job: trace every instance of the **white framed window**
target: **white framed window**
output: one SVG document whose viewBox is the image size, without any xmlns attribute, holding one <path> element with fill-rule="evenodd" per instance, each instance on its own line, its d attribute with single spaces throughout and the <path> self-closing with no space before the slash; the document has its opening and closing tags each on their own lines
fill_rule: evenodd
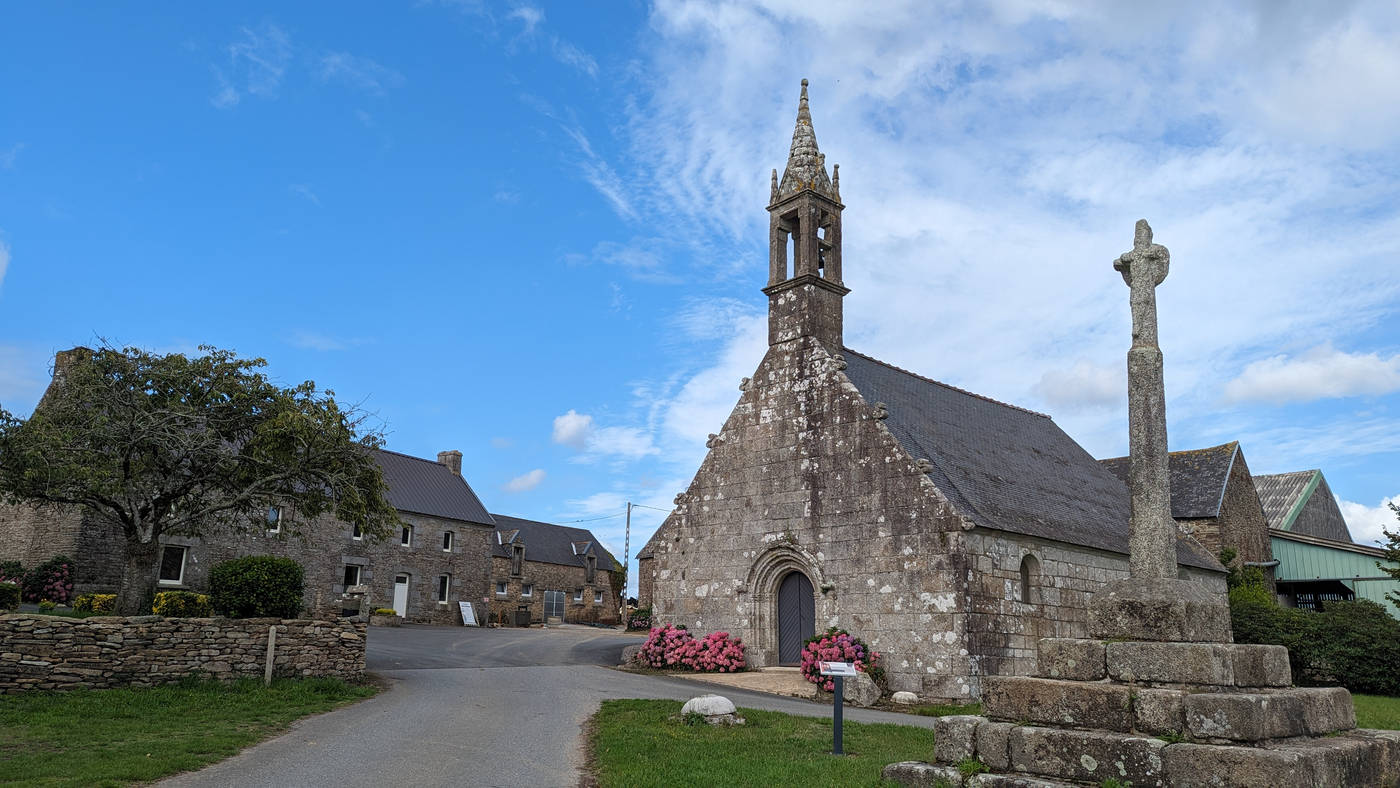
<svg viewBox="0 0 1400 788">
<path fill-rule="evenodd" d="M 281 532 L 283 512 L 282 507 L 274 505 L 269 507 L 266 516 L 267 532 L 270 534 L 277 534 Z"/>
<path fill-rule="evenodd" d="M 448 604 L 451 582 L 451 575 L 441 575 L 438 579 L 438 604 Z"/>
<path fill-rule="evenodd" d="M 524 598 L 528 598 L 533 596 L 533 584 L 522 584 L 521 597 Z"/>
<path fill-rule="evenodd" d="M 573 602 L 578 603 L 582 603 L 584 596 L 584 591 L 581 589 L 577 589 L 574 593 L 573 598 Z"/>
<path fill-rule="evenodd" d="M 504 581 L 498 581 L 495 585 L 495 594 L 498 596 L 507 596 L 507 583 Z"/>
<path fill-rule="evenodd" d="M 442 550 L 445 552 L 452 552 L 454 544 L 454 533 L 451 531 L 445 531 L 443 537 Z"/>
<path fill-rule="evenodd" d="M 594 604 L 601 605 L 603 602 L 604 595 L 602 591 L 595 591 L 594 596 Z"/>
<path fill-rule="evenodd" d="M 357 540 L 363 540 L 363 529 L 359 523 L 352 525 L 352 539 Z"/>
<path fill-rule="evenodd" d="M 344 587 L 347 588 L 361 584 L 361 567 L 357 565 L 345 565 L 344 569 L 343 580 Z"/>
<path fill-rule="evenodd" d="M 160 585 L 182 585 L 187 551 L 186 547 L 171 545 L 165 545 L 162 550 L 158 579 Z"/>
<path fill-rule="evenodd" d="M 412 525 L 404 525 L 401 530 L 401 546 L 406 547 L 412 547 L 413 529 Z"/>
</svg>

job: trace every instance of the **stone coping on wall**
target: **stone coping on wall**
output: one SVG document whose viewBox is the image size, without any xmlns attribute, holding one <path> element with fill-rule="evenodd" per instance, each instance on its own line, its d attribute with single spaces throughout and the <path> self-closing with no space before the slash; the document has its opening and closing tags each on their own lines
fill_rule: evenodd
<svg viewBox="0 0 1400 788">
<path fill-rule="evenodd" d="M 159 616 L 97 616 L 84 619 L 23 613 L 0 615 L 0 692 L 156 685 L 175 682 L 190 676 L 224 679 L 264 676 L 270 630 L 276 626 L 273 660 L 274 676 L 361 678 L 365 668 L 365 622 L 357 619 L 287 619 L 167 618 Z"/>
</svg>

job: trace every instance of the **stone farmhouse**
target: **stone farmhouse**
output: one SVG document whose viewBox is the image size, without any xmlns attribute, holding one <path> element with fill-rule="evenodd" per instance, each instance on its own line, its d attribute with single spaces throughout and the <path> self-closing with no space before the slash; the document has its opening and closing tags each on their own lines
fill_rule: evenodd
<svg viewBox="0 0 1400 788">
<path fill-rule="evenodd" d="M 344 590 L 354 585 L 367 585 L 372 606 L 392 608 L 410 622 L 445 624 L 460 622 L 459 601 L 470 601 L 483 622 L 494 596 L 493 572 L 508 579 L 508 567 L 497 572 L 493 562 L 501 549 L 497 535 L 498 524 L 462 475 L 460 451 L 444 451 L 434 461 L 387 450 L 374 450 L 388 489 L 387 497 L 406 525 L 397 533 L 378 541 L 366 537 L 348 524 L 326 515 L 301 525 L 296 535 L 281 525 L 295 514 L 292 505 L 270 507 L 263 531 L 215 531 L 199 537 L 163 536 L 157 571 L 159 590 L 208 590 L 208 569 L 220 561 L 244 555 L 282 555 L 298 561 L 305 569 L 305 613 L 314 617 L 341 616 Z M 0 560 L 15 560 L 29 566 L 61 554 L 75 559 L 75 592 L 115 593 L 120 583 L 125 561 L 124 535 L 74 509 L 0 505 Z M 578 588 L 601 592 L 616 621 L 615 595 L 606 581 L 591 576 L 587 556 L 595 556 L 605 574 L 615 566 L 612 558 L 586 530 L 504 518 L 513 523 L 529 523 L 538 540 L 539 566 L 554 566 L 545 559 L 558 554 L 550 528 L 589 548 L 577 556 L 577 576 L 539 571 L 540 589 L 567 589 L 571 601 Z M 574 619 L 607 620 L 590 595 L 586 604 L 570 607 Z M 60 352 L 54 363 L 58 371 L 75 357 L 76 350 Z"/>
<path fill-rule="evenodd" d="M 517 612 L 527 611 L 530 623 L 619 623 L 622 598 L 620 563 L 585 529 L 551 524 L 495 514 L 496 529 L 491 540 L 491 598 L 489 609 L 491 622 L 515 624 Z"/>
<path fill-rule="evenodd" d="M 890 689 L 912 691 L 932 700 L 979 698 L 984 675 L 1032 673 L 1039 637 L 1086 637 L 1089 596 L 1107 582 L 1128 577 L 1129 493 L 1120 480 L 1059 428 L 1050 417 L 981 396 L 882 362 L 843 345 L 842 204 L 838 169 L 828 173 L 814 133 L 804 80 L 789 158 L 781 178 L 773 171 L 770 202 L 769 349 L 719 432 L 691 483 L 639 556 L 640 604 L 652 606 L 654 621 L 683 624 L 696 631 L 725 630 L 744 639 L 753 665 L 796 664 L 804 638 L 833 625 L 865 638 L 884 657 Z M 1181 575 L 1223 590 L 1222 566 L 1191 537 L 1179 536 L 1175 549 Z"/>
</svg>

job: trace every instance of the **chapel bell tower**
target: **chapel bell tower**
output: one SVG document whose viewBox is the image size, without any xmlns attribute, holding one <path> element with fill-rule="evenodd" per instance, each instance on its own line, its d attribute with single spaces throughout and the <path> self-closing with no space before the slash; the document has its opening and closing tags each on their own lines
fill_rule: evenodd
<svg viewBox="0 0 1400 788">
<path fill-rule="evenodd" d="M 809 335 L 838 351 L 842 346 L 842 298 L 850 291 L 841 284 L 841 214 L 843 207 L 839 193 L 839 164 L 833 168 L 833 177 L 828 177 L 823 154 L 818 149 L 808 103 L 807 80 L 803 78 L 796 123 L 788 161 L 781 178 L 773 169 L 770 206 L 770 275 L 763 292 L 770 297 L 769 341 L 772 345 Z"/>
</svg>

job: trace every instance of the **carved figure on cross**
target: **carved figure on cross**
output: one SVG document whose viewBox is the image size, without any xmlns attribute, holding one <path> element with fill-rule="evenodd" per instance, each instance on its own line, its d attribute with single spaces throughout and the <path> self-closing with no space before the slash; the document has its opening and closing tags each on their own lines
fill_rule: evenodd
<svg viewBox="0 0 1400 788">
<path fill-rule="evenodd" d="M 1133 249 L 1122 254 L 1114 263 L 1114 269 L 1120 272 L 1125 282 L 1131 289 L 1130 301 L 1132 308 L 1134 344 L 1157 345 L 1157 329 L 1155 288 L 1163 282 L 1169 271 L 1170 254 L 1166 247 L 1152 243 L 1153 233 L 1147 221 L 1143 219 L 1136 222 Z"/>
</svg>

